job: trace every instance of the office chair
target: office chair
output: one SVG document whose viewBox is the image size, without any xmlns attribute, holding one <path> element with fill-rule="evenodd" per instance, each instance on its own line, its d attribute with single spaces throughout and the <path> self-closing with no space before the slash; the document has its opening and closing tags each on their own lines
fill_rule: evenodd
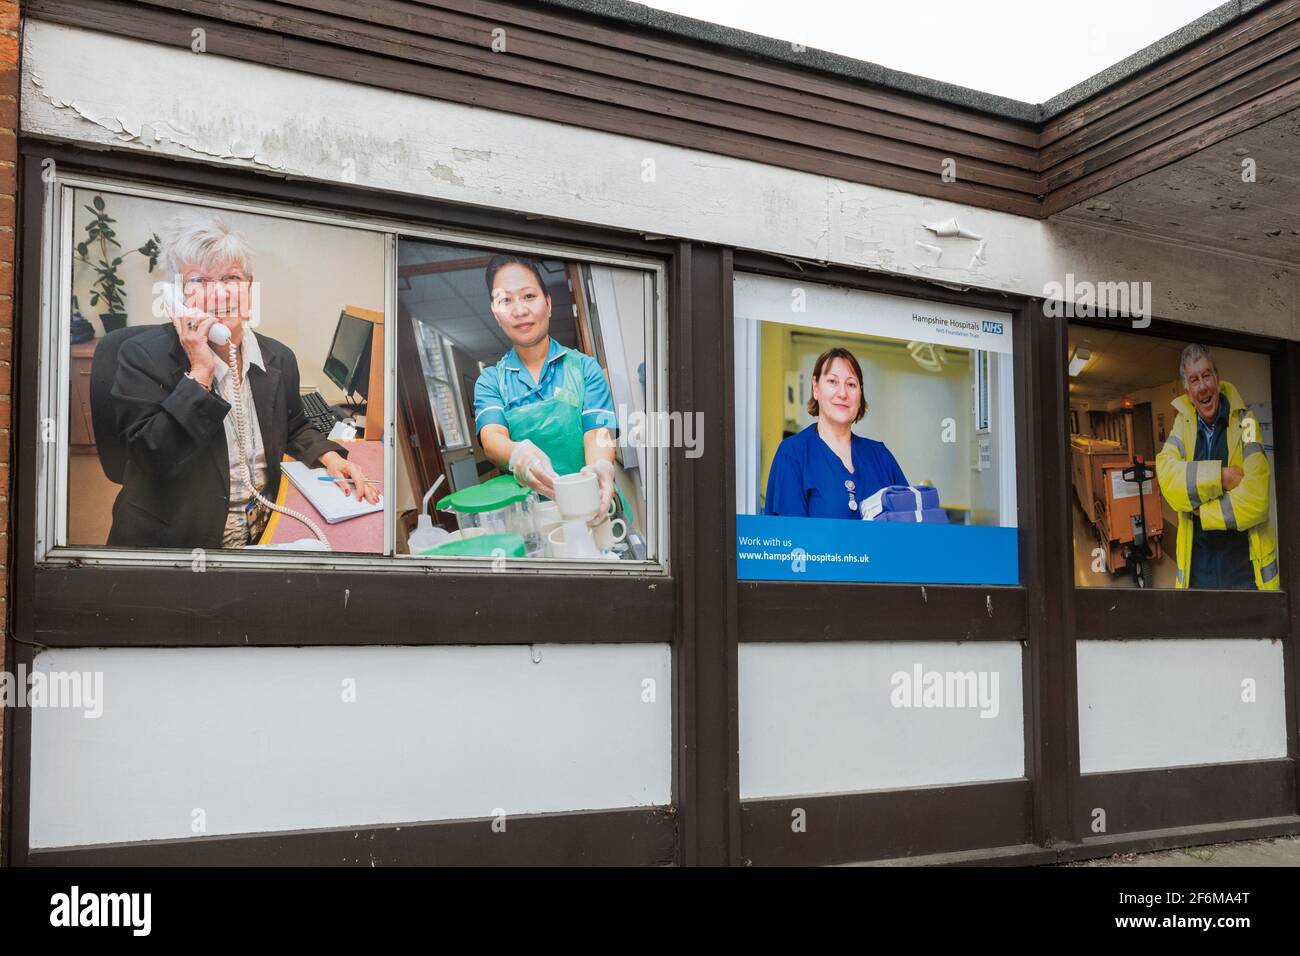
<svg viewBox="0 0 1300 956">
<path fill-rule="evenodd" d="M 96 348 L 91 364 L 90 385 L 91 419 L 98 456 L 104 473 L 113 483 L 121 484 L 128 455 L 125 447 L 121 442 L 116 423 L 114 402 L 111 394 L 118 366 L 118 354 L 123 343 L 133 336 L 154 327 L 150 324 L 126 327 L 107 333 Z"/>
</svg>

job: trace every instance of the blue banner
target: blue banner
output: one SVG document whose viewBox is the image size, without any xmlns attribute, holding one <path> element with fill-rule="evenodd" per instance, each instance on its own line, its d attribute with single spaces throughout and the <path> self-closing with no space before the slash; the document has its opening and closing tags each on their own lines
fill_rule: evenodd
<svg viewBox="0 0 1300 956">
<path fill-rule="evenodd" d="M 1012 585 L 1019 584 L 1017 528 L 789 517 L 737 514 L 737 578 L 743 580 Z"/>
</svg>

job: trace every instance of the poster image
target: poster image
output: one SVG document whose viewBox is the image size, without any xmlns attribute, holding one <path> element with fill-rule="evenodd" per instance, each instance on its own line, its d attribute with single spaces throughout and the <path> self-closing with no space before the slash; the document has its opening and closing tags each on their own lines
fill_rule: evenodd
<svg viewBox="0 0 1300 956">
<path fill-rule="evenodd" d="M 398 257 L 398 389 L 400 393 L 397 554 L 453 560 L 472 558 L 611 568 L 655 560 L 652 505 L 658 492 L 653 455 L 626 427 L 651 406 L 653 380 L 647 380 L 655 291 L 655 274 L 639 268 L 556 258 L 501 248 L 462 247 L 428 240 L 402 239 Z"/>
<path fill-rule="evenodd" d="M 372 345 L 382 341 L 385 276 L 384 237 L 371 231 L 80 187 L 71 191 L 73 208 L 67 303 L 67 544 L 72 547 L 185 552 L 268 550 L 382 553 L 384 548 L 383 350 Z"/>
<path fill-rule="evenodd" d="M 1014 584 L 1019 582 L 1016 519 L 1011 320 L 1006 314 L 767 277 L 740 275 L 736 280 L 737 574 L 741 580 Z"/>
<path fill-rule="evenodd" d="M 1269 361 L 1267 355 L 1206 345 L 1193 339 L 1175 340 L 1080 325 L 1069 326 L 1069 400 L 1071 429 L 1072 513 L 1075 581 L 1078 586 L 1234 590 L 1276 590 L 1280 585 L 1277 537 L 1278 508 L 1274 476 L 1274 433 Z"/>
</svg>

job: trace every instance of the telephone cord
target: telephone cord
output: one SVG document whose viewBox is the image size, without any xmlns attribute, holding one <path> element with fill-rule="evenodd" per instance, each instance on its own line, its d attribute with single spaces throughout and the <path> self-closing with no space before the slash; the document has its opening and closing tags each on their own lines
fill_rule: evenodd
<svg viewBox="0 0 1300 956">
<path fill-rule="evenodd" d="M 234 343 L 230 341 L 227 345 L 228 351 L 228 360 L 233 376 L 234 391 L 232 404 L 234 412 L 236 436 L 238 445 L 240 466 L 249 489 L 256 500 L 271 510 L 295 519 L 306 525 L 315 535 L 318 540 L 328 548 L 329 542 L 320 526 L 309 517 L 301 512 L 275 503 L 264 497 L 255 485 L 246 451 L 246 430 L 241 372 L 239 367 L 238 350 Z"/>
</svg>

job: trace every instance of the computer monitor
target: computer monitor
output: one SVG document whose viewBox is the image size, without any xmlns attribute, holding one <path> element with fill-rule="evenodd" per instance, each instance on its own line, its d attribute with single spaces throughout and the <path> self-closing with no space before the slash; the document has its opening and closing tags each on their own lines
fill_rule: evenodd
<svg viewBox="0 0 1300 956">
<path fill-rule="evenodd" d="M 333 340 L 324 367 L 325 375 L 347 395 L 359 394 L 363 400 L 368 397 L 372 344 L 374 324 L 343 311 L 340 315 Z"/>
</svg>

